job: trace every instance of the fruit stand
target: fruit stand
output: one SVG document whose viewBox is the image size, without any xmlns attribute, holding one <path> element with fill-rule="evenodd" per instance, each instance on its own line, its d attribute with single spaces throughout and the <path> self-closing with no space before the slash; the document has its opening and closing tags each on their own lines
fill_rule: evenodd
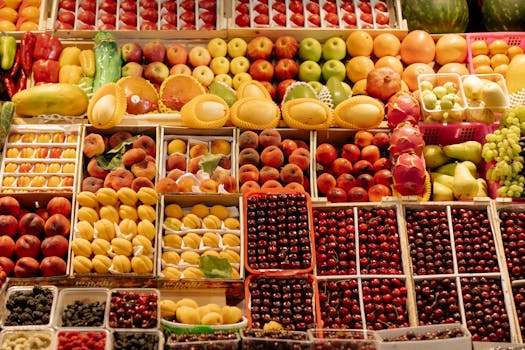
<svg viewBox="0 0 525 350">
<path fill-rule="evenodd" d="M 0 4 L 0 63 L 1 69 L 0 143 L 3 149 L 0 164 L 0 344 L 7 349 L 21 343 L 40 349 L 64 349 L 81 344 L 86 349 L 264 349 L 273 346 L 284 349 L 408 349 L 417 348 L 492 349 L 523 345 L 525 333 L 525 215 L 523 210 L 525 127 L 525 29 L 507 12 L 494 16 L 495 0 L 485 0 L 483 5 L 457 0 L 430 5 L 397 0 L 235 0 L 231 1 L 147 0 L 8 0 Z M 466 32 L 470 16 L 482 13 L 491 31 Z M 425 12 L 441 14 L 429 23 Z"/>
</svg>

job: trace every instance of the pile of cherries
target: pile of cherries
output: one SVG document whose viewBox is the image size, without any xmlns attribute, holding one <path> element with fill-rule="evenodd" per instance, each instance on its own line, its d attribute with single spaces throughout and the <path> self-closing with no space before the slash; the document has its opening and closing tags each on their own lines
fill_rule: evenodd
<svg viewBox="0 0 525 350">
<path fill-rule="evenodd" d="M 416 303 L 420 325 L 426 325 L 461 322 L 461 313 L 459 305 L 457 285 L 454 278 L 445 278 L 441 279 L 436 279 L 416 280 L 415 285 Z"/>
<path fill-rule="evenodd" d="M 511 280 L 518 280 L 525 279 L 525 212 L 518 212 L 503 210 L 502 208 L 499 213 L 501 233 L 508 270 Z"/>
<path fill-rule="evenodd" d="M 156 293 L 141 293 L 133 291 L 117 290 L 111 292 L 108 320 L 110 328 L 144 328 L 142 329 L 155 328 L 158 326 L 158 316 L 157 312 L 158 306 L 158 297 Z"/>
<path fill-rule="evenodd" d="M 525 322 L 524 324 L 525 318 L 525 286 L 521 286 L 519 287 L 515 287 L 513 288 L 513 292 L 514 300 L 518 318 L 518 323 L 519 323 L 522 336 L 525 336 Z"/>
<path fill-rule="evenodd" d="M 373 330 L 402 327 L 409 327 L 409 322 L 408 315 L 406 310 L 407 298 L 407 290 L 403 279 L 396 278 L 371 278 L 362 281 L 363 306 L 365 314 L 366 328 Z"/>
<path fill-rule="evenodd" d="M 355 329 L 362 329 L 363 324 L 359 300 L 358 282 L 357 279 L 351 279 L 347 280 L 323 280 L 319 281 L 319 300 L 322 320 L 324 327 L 334 329 L 346 328 Z"/>
</svg>

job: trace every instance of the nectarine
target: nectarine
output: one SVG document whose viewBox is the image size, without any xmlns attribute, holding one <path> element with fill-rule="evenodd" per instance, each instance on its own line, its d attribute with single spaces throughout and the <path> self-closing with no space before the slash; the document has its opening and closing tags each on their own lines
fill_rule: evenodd
<svg viewBox="0 0 525 350">
<path fill-rule="evenodd" d="M 71 203 L 69 199 L 65 197 L 53 197 L 48 203 L 46 207 L 49 214 L 51 216 L 55 214 L 61 214 L 67 218 L 71 216 L 72 207 Z"/>
</svg>

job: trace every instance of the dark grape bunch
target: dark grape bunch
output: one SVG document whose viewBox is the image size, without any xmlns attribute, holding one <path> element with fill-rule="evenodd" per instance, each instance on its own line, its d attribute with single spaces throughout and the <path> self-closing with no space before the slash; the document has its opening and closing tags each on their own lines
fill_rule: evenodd
<svg viewBox="0 0 525 350">
<path fill-rule="evenodd" d="M 206 333 L 184 334 L 171 334 L 166 342 L 168 346 L 176 344 L 176 348 L 180 350 L 195 350 L 205 348 L 209 350 L 238 350 L 239 337 L 237 333 L 233 331 L 217 331 L 219 332 Z M 191 344 L 191 343 L 200 342 L 197 344 Z M 182 344 L 187 343 L 189 344 Z"/>
<path fill-rule="evenodd" d="M 358 283 L 356 279 L 351 279 L 347 280 L 323 280 L 319 281 L 319 298 L 322 322 L 326 328 L 341 329 L 339 328 L 362 329 L 363 326 L 359 301 Z"/>
<path fill-rule="evenodd" d="M 506 309 L 500 280 L 486 277 L 473 277 L 467 278 L 465 277 L 460 279 L 467 326 L 468 330 L 472 333 L 472 341 L 510 342 L 510 326 Z"/>
<path fill-rule="evenodd" d="M 511 280 L 518 280 L 525 279 L 525 212 L 518 212 L 503 210 L 502 208 L 499 212 L 501 235 L 508 269 Z"/>
<path fill-rule="evenodd" d="M 358 222 L 359 258 L 361 274 L 403 274 L 401 262 L 401 254 L 397 223 L 397 214 L 395 209 L 372 208 L 368 210 L 361 208 L 358 211 Z"/>
<path fill-rule="evenodd" d="M 513 293 L 515 306 L 517 313 L 518 318 L 518 322 L 520 326 L 522 337 L 525 337 L 525 286 L 521 286 L 519 287 L 513 287 Z"/>
<path fill-rule="evenodd" d="M 61 318 L 63 327 L 97 327 L 102 325 L 104 321 L 105 309 L 106 303 L 98 301 L 90 302 L 80 300 L 76 300 L 65 307 Z"/>
<path fill-rule="evenodd" d="M 406 309 L 407 295 L 407 290 L 404 284 L 404 281 L 398 278 L 373 278 L 362 281 L 363 306 L 365 315 L 366 324 L 366 328 L 372 330 L 376 330 L 401 327 L 409 327 L 409 322 Z"/>
<path fill-rule="evenodd" d="M 434 331 L 428 331 L 424 333 L 417 333 L 413 331 L 408 332 L 405 334 L 390 338 L 383 338 L 383 342 L 406 341 L 419 341 L 432 340 L 449 339 L 461 337 L 464 337 L 465 335 L 461 329 L 457 327 Z"/>
<path fill-rule="evenodd" d="M 6 302 L 6 307 L 7 315 L 4 322 L 4 326 L 45 325 L 50 323 L 51 310 L 54 298 L 54 292 L 49 288 L 39 286 L 35 286 L 29 290 L 18 290 L 10 294 Z"/>
<path fill-rule="evenodd" d="M 277 350 L 305 350 L 310 349 L 310 344 L 308 335 L 306 332 L 298 331 L 274 330 L 268 331 L 270 330 L 254 329 L 243 329 L 243 349 L 258 350 L 274 349 Z"/>
<path fill-rule="evenodd" d="M 157 294 L 153 293 L 139 293 L 132 291 L 112 291 L 110 300 L 108 320 L 110 328 L 156 328 L 158 323 L 157 306 L 158 301 Z"/>
<path fill-rule="evenodd" d="M 462 322 L 458 298 L 457 284 L 450 278 L 442 278 L 444 279 L 415 280 L 416 303 L 418 312 L 419 322 L 420 325 L 425 325 Z"/>
<path fill-rule="evenodd" d="M 313 209 L 313 219 L 316 250 L 317 275 L 354 275 L 357 273 L 356 250 L 354 218 L 354 212 L 353 208 L 345 208 L 347 209 L 325 210 L 321 211 L 317 209 Z"/>
<path fill-rule="evenodd" d="M 454 240 L 458 269 L 458 273 L 484 273 L 499 272 L 498 260 L 494 241 L 490 223 L 486 210 L 481 210 L 461 208 L 452 208 L 451 212 Z"/>
<path fill-rule="evenodd" d="M 431 209 L 416 210 L 408 209 L 406 211 L 407 232 L 409 243 L 410 253 L 414 275 L 454 274 L 452 249 L 447 215 L 445 210 Z"/>
<path fill-rule="evenodd" d="M 306 194 L 300 193 L 268 193 L 255 195 L 247 199 L 247 261 L 249 266 L 255 270 L 280 269 L 306 269 L 312 267 L 312 253 L 310 236 L 309 209 Z"/>
<path fill-rule="evenodd" d="M 306 277 L 283 277 L 279 278 L 265 277 L 255 277 L 251 279 L 248 284 L 248 290 L 250 294 L 250 310 L 253 328 L 261 328 L 270 321 L 274 321 L 279 323 L 286 329 L 290 330 L 305 331 L 306 329 L 315 327 L 314 290 L 312 281 Z"/>
</svg>

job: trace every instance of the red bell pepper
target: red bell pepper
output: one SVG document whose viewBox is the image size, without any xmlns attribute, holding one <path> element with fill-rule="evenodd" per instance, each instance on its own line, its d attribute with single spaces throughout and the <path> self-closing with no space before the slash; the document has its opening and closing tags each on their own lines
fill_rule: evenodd
<svg viewBox="0 0 525 350">
<path fill-rule="evenodd" d="M 33 77 L 35 84 L 49 83 L 57 83 L 59 79 L 59 73 L 60 67 L 58 61 L 54 60 L 47 59 L 39 59 L 34 62 L 32 67 Z"/>
<path fill-rule="evenodd" d="M 27 76 L 30 76 L 33 62 L 33 54 L 35 46 L 36 41 L 36 37 L 34 33 L 30 32 L 24 32 L 21 37 L 20 42 L 20 46 L 19 51 L 21 51 L 20 56 L 21 64 L 22 68 Z"/>
<path fill-rule="evenodd" d="M 10 100 L 12 97 L 16 92 L 16 85 L 15 81 L 11 78 L 9 77 L 9 73 L 6 71 L 2 73 L 2 81 L 5 89 L 9 97 Z"/>
<path fill-rule="evenodd" d="M 18 92 L 27 88 L 27 77 L 25 74 L 24 70 L 21 70 L 19 76 L 19 77 L 16 83 L 16 92 Z"/>
<path fill-rule="evenodd" d="M 59 38 L 46 33 L 42 33 L 36 36 L 36 40 L 33 52 L 33 60 L 35 61 L 40 59 L 49 60 L 58 60 L 62 49 L 62 45 Z"/>
</svg>

